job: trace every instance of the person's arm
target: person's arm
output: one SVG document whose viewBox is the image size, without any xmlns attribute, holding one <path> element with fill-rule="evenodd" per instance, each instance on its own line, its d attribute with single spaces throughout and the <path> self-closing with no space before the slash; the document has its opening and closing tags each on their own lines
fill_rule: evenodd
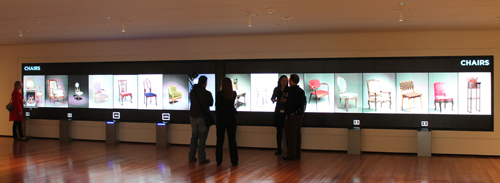
<svg viewBox="0 0 500 183">
<path fill-rule="evenodd" d="M 288 92 L 287 102 L 286 100 L 285 105 L 285 112 L 287 116 L 291 116 L 295 111 L 295 106 L 297 95 L 296 96 L 296 91 L 294 89 L 290 89 Z"/>
<path fill-rule="evenodd" d="M 214 102 L 214 100 L 211 92 L 209 91 L 207 91 L 208 96 L 207 96 L 209 104 L 208 102 L 208 106 L 213 106 Z"/>
<path fill-rule="evenodd" d="M 13 112 L 17 112 L 18 114 L 18 115 L 22 116 L 23 115 L 22 112 L 22 101 L 21 103 L 22 99 L 21 97 L 17 92 L 12 94 L 12 104 L 14 108 Z"/>
<path fill-rule="evenodd" d="M 277 86 L 273 91 L 273 93 L 271 99 L 271 100 L 273 103 L 277 101 L 278 95 L 278 90 L 279 90 Z"/>
</svg>

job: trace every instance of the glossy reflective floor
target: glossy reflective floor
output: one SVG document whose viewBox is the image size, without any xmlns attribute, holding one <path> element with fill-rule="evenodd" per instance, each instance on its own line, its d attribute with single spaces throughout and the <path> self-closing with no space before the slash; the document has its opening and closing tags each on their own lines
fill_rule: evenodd
<svg viewBox="0 0 500 183">
<path fill-rule="evenodd" d="M 500 182 L 500 158 L 496 157 L 462 156 L 447 156 L 419 157 L 415 155 L 393 154 L 376 154 L 348 155 L 342 152 L 304 151 L 302 155 L 302 160 L 294 161 L 285 161 L 274 155 L 274 150 L 251 149 L 245 148 L 239 148 L 240 162 L 239 166 L 231 166 L 227 149 L 225 153 L 225 160 L 221 166 L 216 166 L 215 162 L 204 165 L 187 162 L 188 146 L 157 147 L 153 144 L 122 143 L 117 145 L 108 145 L 103 142 L 83 141 L 74 141 L 70 143 L 61 143 L 57 140 L 47 139 L 32 139 L 28 141 L 14 141 L 10 138 L 0 136 L 0 182 L 161 182 L 291 182 Z M 214 161 L 214 148 L 210 147 L 206 149 L 208 157 Z"/>
</svg>

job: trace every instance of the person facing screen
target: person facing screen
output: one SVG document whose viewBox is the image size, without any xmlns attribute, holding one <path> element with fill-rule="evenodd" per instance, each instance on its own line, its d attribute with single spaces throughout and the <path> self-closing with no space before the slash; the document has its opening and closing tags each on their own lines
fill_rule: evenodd
<svg viewBox="0 0 500 183">
<path fill-rule="evenodd" d="M 21 93 L 23 85 L 20 81 L 16 81 L 14 84 L 14 89 L 11 95 L 11 105 L 13 106 L 13 110 L 9 112 L 9 121 L 13 121 L 13 136 L 14 140 L 26 140 L 26 139 L 23 133 L 22 126 L 22 121 L 24 121 L 23 114 L 23 98 Z"/>
<path fill-rule="evenodd" d="M 235 100 L 237 95 L 233 88 L 231 79 L 226 77 L 221 80 L 221 87 L 220 91 L 216 95 L 216 107 L 217 117 L 216 130 L 217 134 L 216 153 L 216 157 L 217 165 L 221 165 L 223 158 L 223 147 L 225 135 L 225 131 L 227 130 L 231 162 L 232 165 L 238 165 L 238 156 L 236 140 L 236 130 L 237 126 L 236 121 L 236 116 L 237 112 L 234 106 Z"/>
</svg>

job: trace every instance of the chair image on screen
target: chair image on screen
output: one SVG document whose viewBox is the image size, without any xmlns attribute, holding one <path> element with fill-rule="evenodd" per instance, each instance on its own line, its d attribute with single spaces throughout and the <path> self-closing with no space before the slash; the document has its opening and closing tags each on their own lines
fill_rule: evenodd
<svg viewBox="0 0 500 183">
<path fill-rule="evenodd" d="M 107 103 L 109 96 L 108 95 L 105 90 L 101 88 L 101 83 L 97 82 L 93 85 L 94 98 L 95 102 L 97 102 L 100 106 L 101 101 L 106 100 Z"/>
<path fill-rule="evenodd" d="M 453 111 L 454 102 L 452 97 L 448 97 L 446 96 L 445 87 L 443 82 L 435 82 L 434 85 L 434 101 L 435 109 L 433 110 L 437 110 L 436 102 L 437 103 L 439 103 L 440 109 L 440 114 L 442 111 L 442 103 L 444 103 L 444 107 L 446 110 L 446 103 L 451 103 L 452 105 L 451 110 Z"/>
<path fill-rule="evenodd" d="M 237 108 L 241 106 L 246 106 L 246 93 L 244 92 L 239 92 L 238 89 L 238 78 L 233 78 L 235 79 L 231 79 L 233 84 L 233 89 L 237 94 L 234 106 L 236 107 L 234 108 Z M 240 98 L 244 98 L 244 100 L 242 101 L 240 101 Z"/>
<path fill-rule="evenodd" d="M 319 83 L 321 82 L 317 79 L 314 79 L 309 81 L 309 87 L 312 91 L 310 95 L 309 102 L 310 103 L 313 95 L 316 96 L 316 106 L 319 99 L 325 96 L 328 96 L 328 104 L 330 104 L 329 91 L 329 87 L 327 83 Z M 319 90 L 319 89 L 322 85 L 326 85 L 327 87 L 327 91 L 323 90 Z"/>
<path fill-rule="evenodd" d="M 63 103 L 64 101 L 65 93 L 63 89 L 62 90 L 62 86 L 58 86 L 58 84 L 56 80 L 55 79 L 51 79 L 47 81 L 48 85 L 49 92 L 50 102 L 54 101 L 54 105 L 56 101 L 57 100 L 62 99 Z"/>
<path fill-rule="evenodd" d="M 386 102 L 389 102 L 389 109 L 391 109 L 392 102 L 391 99 L 391 92 L 383 91 L 381 89 L 379 80 L 371 79 L 372 80 L 367 80 L 368 96 L 368 104 L 369 108 L 367 109 L 370 109 L 370 103 L 375 103 L 375 111 L 377 111 L 377 103 L 380 103 L 382 108 L 382 104 Z"/>
<path fill-rule="evenodd" d="M 169 96 L 169 100 L 171 100 L 170 104 L 174 104 L 177 100 L 181 99 L 182 101 L 182 93 L 178 91 L 176 86 L 172 85 L 169 85 L 168 88 Z"/>
<path fill-rule="evenodd" d="M 152 99 L 151 98 L 154 97 L 155 99 L 155 103 L 157 107 L 157 95 L 154 93 L 152 93 L 151 82 L 147 77 L 143 83 L 144 88 L 144 92 L 145 104 L 147 108 L 147 99 L 150 98 L 150 103 L 153 101 L 151 101 Z"/>
<path fill-rule="evenodd" d="M 124 102 L 125 97 L 129 96 L 130 98 L 130 103 L 132 103 L 132 97 L 133 99 L 132 93 L 127 91 L 127 80 L 118 80 L 119 101 L 121 101 L 121 105 L 123 105 L 123 100 Z"/>
<path fill-rule="evenodd" d="M 25 82 L 26 92 L 34 92 L 35 94 L 35 103 L 37 107 L 39 101 L 43 100 L 43 94 L 41 90 L 41 87 L 35 85 L 35 83 L 33 79 L 31 78 L 27 78 Z"/>
<path fill-rule="evenodd" d="M 82 100 L 82 97 L 80 97 L 84 94 L 83 93 L 80 89 L 80 85 L 77 81 L 75 84 L 75 95 L 72 96 L 76 99 L 75 100 L 79 101 Z"/>
<path fill-rule="evenodd" d="M 410 80 L 406 81 L 400 81 L 400 88 L 402 96 L 402 103 L 401 110 L 403 110 L 404 100 L 406 97 L 408 100 L 409 112 L 411 112 L 410 98 L 411 99 L 413 99 L 413 103 L 415 103 L 415 98 L 419 98 L 420 100 L 421 108 L 423 109 L 422 99 L 421 97 L 423 94 L 415 92 L 415 90 L 413 80 Z"/>
<path fill-rule="evenodd" d="M 341 103 L 342 99 L 344 99 L 346 111 L 347 112 L 349 108 L 349 101 L 350 99 L 354 99 L 355 101 L 355 108 L 357 108 L 358 94 L 356 93 L 347 93 L 347 87 L 346 82 L 344 78 L 339 76 L 338 78 L 337 76 L 337 84 L 339 91 L 339 110 L 341 107 Z"/>
<path fill-rule="evenodd" d="M 470 113 L 472 113 L 473 109 L 472 108 L 472 101 L 474 100 L 476 101 L 475 105 L 476 107 L 476 111 L 480 112 L 481 98 L 481 82 L 477 82 L 478 77 L 470 77 L 472 78 L 467 78 L 468 83 L 467 94 L 467 111 Z"/>
</svg>

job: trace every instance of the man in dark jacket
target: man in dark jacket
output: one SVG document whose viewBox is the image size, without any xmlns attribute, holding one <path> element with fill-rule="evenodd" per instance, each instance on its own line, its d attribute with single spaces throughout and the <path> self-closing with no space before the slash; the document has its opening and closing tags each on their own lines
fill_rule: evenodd
<svg viewBox="0 0 500 183">
<path fill-rule="evenodd" d="M 282 157 L 283 159 L 288 160 L 293 160 L 301 158 L 301 127 L 303 120 L 303 115 L 305 110 L 306 98 L 304 90 L 297 86 L 300 80 L 297 74 L 291 74 L 289 81 L 290 87 L 288 91 L 288 96 L 286 100 L 285 107 L 285 112 L 287 117 L 284 125 L 285 133 L 287 140 L 287 155 Z"/>
<path fill-rule="evenodd" d="M 205 148 L 206 146 L 206 141 L 209 131 L 209 127 L 206 126 L 204 118 L 204 114 L 209 112 L 209 107 L 213 105 L 213 98 L 211 92 L 206 90 L 207 82 L 207 76 L 199 76 L 198 83 L 194 85 L 190 93 L 191 104 L 190 111 L 190 119 L 192 131 L 192 135 L 190 145 L 190 150 L 188 160 L 190 162 L 197 162 L 196 153 L 198 149 L 198 158 L 200 164 L 205 164 L 210 162 L 210 160 L 206 158 Z"/>
</svg>

